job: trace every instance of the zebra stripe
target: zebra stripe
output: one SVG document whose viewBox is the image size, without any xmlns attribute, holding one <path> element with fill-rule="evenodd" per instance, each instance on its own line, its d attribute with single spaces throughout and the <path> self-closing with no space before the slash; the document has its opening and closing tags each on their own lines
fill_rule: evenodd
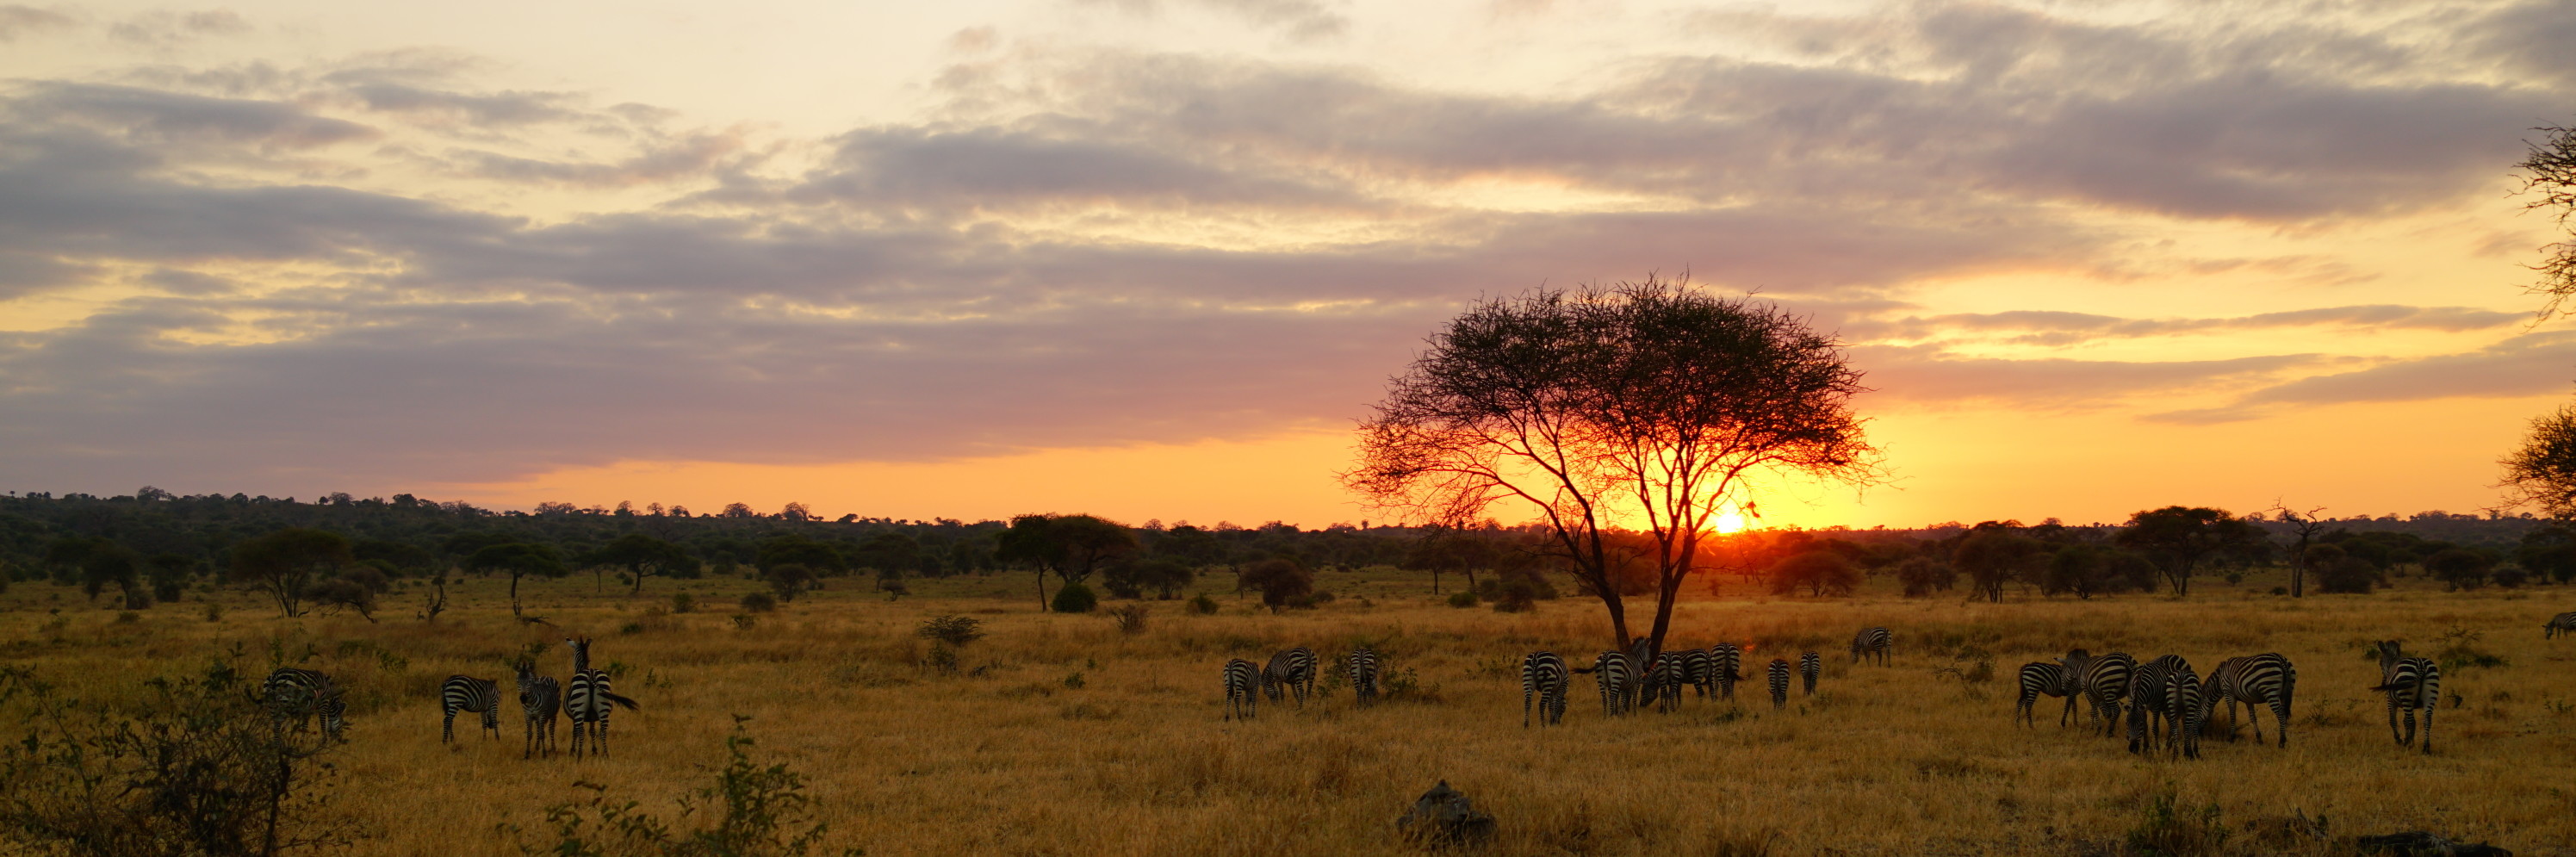
<svg viewBox="0 0 2576 857">
<path fill-rule="evenodd" d="M 1878 665 L 1887 665 L 1892 654 L 1892 634 L 1886 627 L 1871 627 L 1860 631 L 1855 637 L 1851 645 L 1852 662 L 1858 664 L 1866 657 L 1874 657 Z"/>
<path fill-rule="evenodd" d="M 295 731 L 303 731 L 309 723 L 318 718 L 325 740 L 338 739 L 345 728 L 345 701 L 342 690 L 330 677 L 318 671 L 289 667 L 279 667 L 263 683 L 263 696 L 271 712 L 273 728 L 281 742 L 286 734 L 285 724 L 290 718 L 296 722 Z"/>
<path fill-rule="evenodd" d="M 1708 652 L 1696 649 L 1687 649 L 1676 653 L 1681 663 L 1682 681 L 1695 688 L 1699 698 L 1705 700 L 1713 695 L 1716 682 L 1715 660 Z"/>
<path fill-rule="evenodd" d="M 1720 643 L 1711 647 L 1708 653 L 1712 663 L 1712 677 L 1722 697 L 1731 701 L 1736 683 L 1748 678 L 1740 672 L 1742 661 L 1741 647 L 1732 643 Z"/>
<path fill-rule="evenodd" d="M 1380 656 L 1363 646 L 1351 653 L 1347 660 L 1348 673 L 1358 707 L 1367 707 L 1373 704 L 1378 694 L 1378 679 L 1380 668 Z"/>
<path fill-rule="evenodd" d="M 1594 676 L 1606 716 L 1619 716 L 1634 707 L 1636 696 L 1635 687 L 1636 679 L 1627 655 L 1617 651 L 1604 651 L 1597 656 L 1594 667 L 1579 672 L 1591 672 Z"/>
<path fill-rule="evenodd" d="M 2194 759 L 2199 758 L 2199 742 L 2205 730 L 2205 722 L 2209 707 L 2200 678 L 2187 662 L 2182 662 L 2168 674 L 2166 722 L 2170 734 L 2167 743 L 2168 751 L 2183 758 Z"/>
<path fill-rule="evenodd" d="M 1317 671 L 1317 658 L 1309 648 L 1297 647 L 1274 654 L 1261 674 L 1262 688 L 1272 702 L 1281 702 L 1283 689 L 1293 691 L 1300 709 L 1313 688 Z"/>
<path fill-rule="evenodd" d="M 565 712 L 571 727 L 571 754 L 576 758 L 582 757 L 585 734 L 593 741 L 593 753 L 607 755 L 607 739 L 610 715 L 616 705 L 632 709 L 638 708 L 632 700 L 611 692 L 611 678 L 605 671 L 588 668 L 590 639 L 574 638 L 566 641 L 573 651 L 575 671 L 564 695 Z"/>
<path fill-rule="evenodd" d="M 2415 715 L 2420 708 L 2423 716 L 2423 753 L 2431 753 L 2433 714 L 2439 699 L 2440 672 L 2437 665 L 2428 659 L 2403 655 L 2397 641 L 2384 641 L 2373 647 L 2382 664 L 2382 683 L 2370 689 L 2386 694 L 2391 737 L 2402 747 L 2411 747 L 2415 740 Z M 2405 711 L 2405 730 L 2401 736 L 2398 730 L 2400 709 Z"/>
<path fill-rule="evenodd" d="M 2077 690 L 2092 702 L 2090 722 L 2094 731 L 2107 736 L 2119 728 L 2123 701 L 2129 694 L 2138 665 L 2133 657 L 2123 652 L 2113 652 L 2096 658 L 2083 649 L 2076 649 L 2063 662 L 2073 671 Z"/>
<path fill-rule="evenodd" d="M 2139 667 L 2131 674 L 2130 701 L 2133 706 L 2130 751 L 2134 753 L 2153 748 L 2157 734 L 2179 726 L 2170 726 L 2165 722 L 2176 710 L 2171 699 L 2177 673 L 2190 671 L 2187 661 L 2176 655 L 2164 655 Z M 2139 722 L 2144 724 L 2144 734 L 2139 733 Z"/>
<path fill-rule="evenodd" d="M 1803 695 L 1813 695 L 1821 670 L 1821 658 L 1818 652 L 1808 651 L 1801 654 L 1798 669 L 1803 681 Z"/>
<path fill-rule="evenodd" d="M 2065 708 L 2061 715 L 2061 728 L 2065 727 L 2075 712 L 2076 701 L 2079 694 L 2074 671 L 2062 664 L 2049 662 L 2031 662 L 2022 666 L 2019 671 L 2020 692 L 2015 711 L 2015 724 L 2019 725 L 2026 721 L 2035 728 L 2035 702 L 2040 695 L 2065 698 Z"/>
<path fill-rule="evenodd" d="M 495 739 L 499 738 L 499 698 L 496 680 L 479 679 L 461 675 L 452 675 L 444 682 L 441 692 L 443 714 L 442 743 L 451 743 L 453 739 L 453 721 L 459 711 L 482 714 L 482 728 L 490 731 Z"/>
<path fill-rule="evenodd" d="M 1569 671 L 1563 659 L 1553 652 L 1540 651 L 1525 656 L 1521 668 L 1524 691 L 1524 728 L 1529 727 L 1532 698 L 1536 698 L 1542 726 L 1553 723 L 1560 723 L 1565 708 L 1569 679 Z"/>
<path fill-rule="evenodd" d="M 2288 659 L 2276 653 L 2266 653 L 2254 656 L 2224 659 L 2212 672 L 2206 682 L 2212 703 L 2225 702 L 2229 718 L 2229 732 L 2232 737 L 2237 721 L 2237 705 L 2241 702 L 2248 707 L 2247 719 L 2252 722 L 2255 739 L 2260 742 L 2259 706 L 2269 707 L 2275 715 L 2280 747 L 2286 747 L 2296 676 L 2295 669 Z"/>
<path fill-rule="evenodd" d="M 522 706 L 524 723 L 523 759 L 533 756 L 547 755 L 555 750 L 556 716 L 561 707 L 562 689 L 555 678 L 535 675 L 533 662 L 522 661 L 518 666 L 519 700 Z"/>
<path fill-rule="evenodd" d="M 1681 687 L 1688 683 L 1688 665 L 1680 652 L 1664 652 L 1655 656 L 1644 680 L 1640 685 L 1641 704 L 1661 701 L 1661 710 L 1669 711 L 1680 702 Z"/>
<path fill-rule="evenodd" d="M 1234 658 L 1225 665 L 1223 677 L 1227 708 L 1224 720 L 1251 719 L 1257 712 L 1258 694 L 1256 693 L 1257 669 L 1253 663 L 1241 658 Z"/>
<path fill-rule="evenodd" d="M 1790 682 L 1790 664 L 1786 659 L 1774 658 L 1768 665 L 1769 688 L 1775 709 L 1784 709 Z"/>
<path fill-rule="evenodd" d="M 2561 633 L 2576 634 L 2576 612 L 2559 613 L 2544 625 L 2544 639 L 2553 638 Z"/>
</svg>

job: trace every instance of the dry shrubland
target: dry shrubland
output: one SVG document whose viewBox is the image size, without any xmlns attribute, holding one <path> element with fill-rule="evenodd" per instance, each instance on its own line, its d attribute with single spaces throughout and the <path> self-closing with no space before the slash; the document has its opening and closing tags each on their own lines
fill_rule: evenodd
<svg viewBox="0 0 2576 857">
<path fill-rule="evenodd" d="M 1436 780 L 1447 780 L 1500 820 L 1496 854 L 2326 853 L 2293 833 L 2319 817 L 2334 836 L 2423 828 L 2537 854 L 2576 854 L 2576 795 L 2564 776 L 2576 745 L 2576 641 L 2543 641 L 2538 624 L 2576 601 L 2565 589 L 2452 593 L 2406 588 L 2364 596 L 2273 597 L 2265 579 L 2174 599 L 1899 599 L 1879 580 L 1853 599 L 1701 598 L 1678 608 L 1674 643 L 1749 642 L 1749 665 L 1815 648 L 1828 665 L 1818 693 L 1773 712 L 1756 679 L 1732 703 L 1689 700 L 1678 711 L 1604 720 L 1586 679 L 1578 678 L 1564 728 L 1522 729 L 1516 658 L 1541 647 L 1584 661 L 1607 640 L 1597 602 L 1568 596 L 1519 613 L 1453 608 L 1417 580 L 1381 571 L 1320 573 L 1315 587 L 1339 596 L 1315 609 L 1272 614 L 1219 575 L 1201 581 L 1220 609 L 1200 616 L 1180 601 L 1142 601 L 1151 620 L 1126 633 L 1107 615 L 1038 614 L 1025 575 L 917 582 L 913 597 L 890 601 L 853 578 L 746 621 L 734 604 L 754 580 L 662 581 L 638 598 L 565 580 L 534 585 L 528 610 L 553 626 L 516 623 L 496 581 L 468 581 L 434 624 L 414 619 L 421 588 L 388 596 L 375 624 L 353 615 L 277 619 L 246 592 L 205 592 L 125 618 L 67 588 L 25 583 L 0 594 L 0 640 L 10 661 L 93 700 L 130 705 L 148 698 L 140 682 L 232 653 L 256 671 L 279 659 L 331 672 L 351 689 L 352 743 L 332 754 L 342 776 L 326 811 L 361 835 L 355 853 L 512 854 L 547 846 L 546 809 L 589 799 L 583 780 L 666 815 L 724 764 L 739 717 L 758 761 L 790 764 L 830 828 L 824 844 L 876 854 L 1240 854 L 1393 852 L 1392 820 Z M 2301 670 L 2290 748 L 2219 740 L 2198 763 L 2133 757 L 2116 741 L 2053 725 L 2058 702 L 2043 699 L 2038 730 L 2010 727 L 2014 667 L 2076 647 L 2186 656 L 2204 671 L 2226 656 L 2279 650 Z M 533 653 L 546 674 L 568 674 L 567 632 L 595 636 L 594 657 L 644 709 L 615 715 L 611 759 L 521 761 L 515 703 L 496 742 L 460 722 L 457 746 L 439 744 L 437 685 L 452 672 L 506 680 L 512 658 Z M 1265 701 L 1253 722 L 1222 723 L 1221 664 L 1301 644 L 1330 656 L 1360 643 L 1388 657 L 1389 703 L 1361 712 L 1336 678 L 1305 708 Z M 2387 636 L 2450 659 L 2431 757 L 2392 745 L 2362 645 Z M 1853 666 L 1844 650 L 1852 630 L 1876 623 L 1899 634 L 1893 667 Z M 915 632 L 943 614 L 977 619 L 984 637 L 953 647 Z M 696 611 L 670 612 L 673 592 L 692 594 Z"/>
</svg>

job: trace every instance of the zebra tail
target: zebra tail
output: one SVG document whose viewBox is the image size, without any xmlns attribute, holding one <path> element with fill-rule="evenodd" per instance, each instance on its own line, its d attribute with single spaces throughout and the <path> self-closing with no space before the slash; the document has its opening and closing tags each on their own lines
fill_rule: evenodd
<svg viewBox="0 0 2576 857">
<path fill-rule="evenodd" d="M 638 704 L 630 698 L 607 692 L 598 692 L 598 696 L 608 701 L 624 707 L 629 710 L 640 710 Z"/>
</svg>

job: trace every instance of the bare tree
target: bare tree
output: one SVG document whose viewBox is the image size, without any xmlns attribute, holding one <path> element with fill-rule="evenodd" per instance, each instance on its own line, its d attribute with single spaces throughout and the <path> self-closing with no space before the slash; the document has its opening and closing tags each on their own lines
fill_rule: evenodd
<svg viewBox="0 0 2576 857">
<path fill-rule="evenodd" d="M 2292 597 L 2304 597 L 2304 581 L 2311 566 L 2306 550 L 2313 542 L 2315 537 L 2328 527 L 2329 523 L 2322 515 L 2326 507 L 2316 507 L 2304 511 L 2294 510 L 2277 500 L 2270 510 L 2275 519 L 2290 525 L 2297 539 L 2291 551 L 2291 572 L 2290 593 Z"/>
<path fill-rule="evenodd" d="M 2502 484 L 2507 496 L 2506 506 L 2536 506 L 2544 516 L 2561 521 L 2576 519 L 2576 405 L 2564 405 L 2552 413 L 2534 419 L 2521 445 L 2499 462 L 2505 471 Z"/>
<path fill-rule="evenodd" d="M 1776 306 L 1725 298 L 1650 276 L 1643 282 L 1569 292 L 1551 289 L 1479 302 L 1439 331 L 1362 425 L 1360 460 L 1342 481 L 1380 506 L 1417 520 L 1458 521 L 1499 502 L 1523 508 L 1542 522 L 1557 553 L 1606 608 L 1618 647 L 1659 651 L 1677 591 L 1699 560 L 1716 518 L 1730 507 L 1755 512 L 1752 487 L 1758 479 L 1787 473 L 1867 485 L 1879 479 L 1878 460 L 1848 402 L 1865 389 L 1836 341 Z M 1633 637 L 1612 567 L 1614 543 L 1626 531 L 1648 536 L 1658 604 L 1649 636 Z"/>
<path fill-rule="evenodd" d="M 2526 210 L 2555 210 L 2556 222 L 2565 227 L 2576 215 L 2576 127 L 2546 126 L 2534 129 L 2546 135 L 2544 142 L 2526 142 L 2529 151 L 2525 161 L 2515 165 L 2523 171 L 2521 193 L 2536 194 L 2538 198 L 2526 203 Z M 2548 296 L 2540 315 L 2545 318 L 2559 313 L 2565 301 L 2576 294 L 2576 235 L 2540 248 L 2546 256 L 2540 264 L 2528 266 L 2541 273 L 2540 282 L 2531 287 L 2531 292 Z"/>
</svg>

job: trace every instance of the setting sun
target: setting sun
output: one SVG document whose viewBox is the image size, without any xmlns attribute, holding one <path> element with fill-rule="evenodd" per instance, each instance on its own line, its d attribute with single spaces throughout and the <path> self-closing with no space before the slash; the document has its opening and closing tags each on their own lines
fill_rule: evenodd
<svg viewBox="0 0 2576 857">
<path fill-rule="evenodd" d="M 1734 508 L 1730 508 L 1716 516 L 1714 523 L 1714 529 L 1720 534 L 1731 534 L 1744 530 L 1748 524 L 1747 518 L 1738 510 Z"/>
</svg>

